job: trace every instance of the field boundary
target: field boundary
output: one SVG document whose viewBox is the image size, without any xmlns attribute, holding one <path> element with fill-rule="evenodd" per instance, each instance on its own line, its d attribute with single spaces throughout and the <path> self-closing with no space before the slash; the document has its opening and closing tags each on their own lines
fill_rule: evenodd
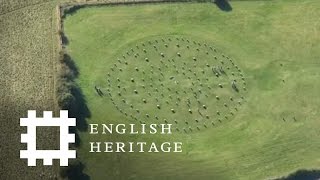
<svg viewBox="0 0 320 180">
<path fill-rule="evenodd" d="M 60 11 L 58 7 L 59 6 L 56 6 L 53 11 L 52 24 L 53 25 L 52 32 L 52 41 L 55 42 L 53 41 L 59 42 L 55 45 L 53 45 L 53 53 L 56 55 L 53 55 L 55 60 L 53 63 L 53 66 L 55 74 L 54 73 L 53 80 L 53 85 L 54 89 L 53 94 L 54 92 L 54 105 L 57 113 L 59 111 L 60 107 L 57 100 L 57 81 L 60 67 L 59 58 L 58 60 L 59 54 L 56 53 L 58 53 L 62 50 L 61 41 L 61 39 L 59 33 L 61 29 L 61 20 Z M 58 163 L 55 163 L 54 170 L 55 168 L 55 173 L 57 178 L 61 179 L 61 177 L 59 175 L 60 169 L 60 165 L 59 167 Z M 60 137 L 60 133 L 58 129 L 56 133 L 57 139 L 61 138 Z M 61 144 L 58 144 L 58 148 L 60 145 Z M 58 140 L 57 143 L 59 143 Z"/>
<path fill-rule="evenodd" d="M 101 2 L 97 1 L 81 2 L 71 2 L 63 3 L 59 5 L 60 10 L 61 20 L 65 17 L 66 14 L 71 14 L 82 8 L 89 7 L 109 6 L 129 5 L 149 4 L 171 3 L 214 3 L 214 0 L 129 0 L 127 1 L 109 1 Z M 63 27 L 63 22 L 61 22 L 62 26 L 60 27 Z"/>
</svg>

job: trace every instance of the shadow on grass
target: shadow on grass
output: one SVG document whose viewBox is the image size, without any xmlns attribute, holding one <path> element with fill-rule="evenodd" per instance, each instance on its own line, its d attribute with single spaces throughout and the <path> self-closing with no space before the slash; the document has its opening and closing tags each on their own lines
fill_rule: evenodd
<svg viewBox="0 0 320 180">
<path fill-rule="evenodd" d="M 214 2 L 220 10 L 228 12 L 233 10 L 232 9 L 232 8 L 229 2 L 227 1 L 229 0 L 215 0 Z"/>
<path fill-rule="evenodd" d="M 63 61 L 64 63 L 68 68 L 72 74 L 73 75 L 66 76 L 70 81 L 74 81 L 77 77 L 78 79 L 79 73 L 79 71 L 77 66 L 74 61 L 68 54 L 64 54 Z M 66 36 L 65 38 L 67 39 Z"/>
<path fill-rule="evenodd" d="M 83 173 L 85 166 L 82 162 L 75 160 L 76 161 L 72 161 L 68 167 L 65 167 L 61 168 L 60 172 L 60 176 L 63 178 L 67 178 L 69 180 L 90 180 L 91 178 L 87 174 Z"/>
<path fill-rule="evenodd" d="M 59 106 L 63 109 L 67 109 L 69 112 L 69 117 L 76 118 L 76 127 L 69 127 L 69 132 L 75 134 L 75 141 L 74 146 L 78 148 L 81 144 L 81 140 L 79 135 L 79 131 L 84 132 L 88 130 L 88 126 L 87 119 L 91 117 L 91 113 L 87 105 L 86 99 L 81 89 L 75 81 L 79 75 L 79 71 L 75 63 L 71 57 L 63 51 L 60 54 L 60 60 L 62 64 L 61 73 L 59 80 L 57 93 L 58 97 Z M 70 180 L 90 180 L 90 178 L 87 174 L 83 173 L 85 166 L 83 163 L 77 160 L 73 160 L 75 161 L 71 161 L 68 167 L 60 169 L 60 173 L 61 177 L 66 178 Z"/>
<path fill-rule="evenodd" d="M 76 87 L 71 89 L 71 94 L 73 95 L 74 99 L 74 100 L 68 109 L 70 117 L 72 117 L 76 118 L 77 122 L 75 127 L 70 127 L 69 130 L 70 132 L 75 134 L 76 139 L 75 144 L 76 147 L 80 147 L 81 143 L 81 140 L 78 132 L 86 132 L 88 129 L 88 123 L 86 119 L 91 117 L 91 114 L 89 108 L 87 107 L 85 98 L 80 88 L 81 87 L 76 86 Z"/>
<path fill-rule="evenodd" d="M 293 173 L 288 175 L 289 176 L 279 178 L 277 179 L 273 179 L 276 180 L 316 180 L 320 179 L 320 170 L 299 170 Z"/>
<path fill-rule="evenodd" d="M 64 52 L 63 55 L 62 61 L 64 68 L 61 76 L 61 80 L 58 92 L 60 98 L 59 103 L 60 107 L 69 111 L 69 116 L 75 118 L 76 118 L 77 122 L 76 127 L 70 127 L 70 132 L 76 134 L 76 139 L 75 146 L 78 147 L 82 144 L 79 136 L 78 131 L 85 132 L 88 128 L 87 118 L 91 118 L 91 113 L 87 105 L 86 99 L 81 89 L 75 81 L 79 75 L 79 71 L 77 66 L 74 61 L 69 55 Z"/>
<path fill-rule="evenodd" d="M 60 11 L 62 15 L 62 18 L 65 18 L 67 14 L 70 15 L 74 14 L 75 13 L 80 9 L 86 6 L 85 4 L 81 5 L 80 4 L 78 5 L 72 5 L 60 6 Z"/>
<path fill-rule="evenodd" d="M 88 130 L 88 124 L 86 120 L 86 119 L 91 117 L 91 113 L 89 109 L 86 104 L 87 103 L 85 98 L 80 87 L 76 86 L 78 87 L 72 89 L 71 92 L 75 99 L 72 105 L 69 110 L 71 116 L 76 118 L 77 119 L 77 123 L 76 128 L 80 131 L 84 131 L 84 132 Z"/>
<path fill-rule="evenodd" d="M 68 45 L 69 44 L 69 40 L 68 39 L 65 35 L 63 31 L 58 32 L 60 33 L 60 34 L 62 45 Z"/>
</svg>

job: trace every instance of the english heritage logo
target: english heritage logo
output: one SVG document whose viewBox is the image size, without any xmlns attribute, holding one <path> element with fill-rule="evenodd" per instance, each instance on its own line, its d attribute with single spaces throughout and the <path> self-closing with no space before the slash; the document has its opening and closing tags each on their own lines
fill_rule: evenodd
<svg viewBox="0 0 320 180">
<path fill-rule="evenodd" d="M 60 117 L 56 118 L 52 116 L 52 111 L 43 111 L 43 117 L 36 117 L 36 111 L 32 110 L 28 110 L 28 118 L 20 118 L 20 126 L 27 126 L 27 134 L 21 134 L 21 143 L 27 143 L 27 150 L 20 150 L 20 159 L 28 159 L 28 166 L 36 166 L 36 159 L 43 159 L 43 165 L 52 165 L 52 159 L 60 159 L 60 166 L 68 166 L 68 158 L 76 158 L 76 150 L 69 150 L 69 143 L 75 143 L 75 134 L 69 134 L 69 126 L 76 126 L 76 118 L 68 118 L 68 111 L 64 110 L 60 110 Z M 36 127 L 51 127 L 56 126 L 60 128 L 60 150 L 36 150 Z"/>
</svg>

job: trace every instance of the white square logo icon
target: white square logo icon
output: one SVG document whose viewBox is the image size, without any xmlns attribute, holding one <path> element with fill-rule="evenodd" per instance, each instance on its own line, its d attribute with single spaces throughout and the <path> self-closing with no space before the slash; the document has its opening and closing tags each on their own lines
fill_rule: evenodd
<svg viewBox="0 0 320 180">
<path fill-rule="evenodd" d="M 52 111 L 43 111 L 43 117 L 36 117 L 36 111 L 32 110 L 28 110 L 28 118 L 20 118 L 20 126 L 27 126 L 27 134 L 21 134 L 21 143 L 27 143 L 27 150 L 20 150 L 20 159 L 28 159 L 28 166 L 36 166 L 36 159 L 43 159 L 43 165 L 52 165 L 53 159 L 60 159 L 60 166 L 68 166 L 68 160 L 72 158 L 76 158 L 76 150 L 69 150 L 69 143 L 75 143 L 75 134 L 69 134 L 69 126 L 76 126 L 76 118 L 68 118 L 68 111 L 64 110 L 60 110 L 60 117 L 52 117 Z M 60 127 L 60 150 L 36 150 L 36 127 Z"/>
</svg>

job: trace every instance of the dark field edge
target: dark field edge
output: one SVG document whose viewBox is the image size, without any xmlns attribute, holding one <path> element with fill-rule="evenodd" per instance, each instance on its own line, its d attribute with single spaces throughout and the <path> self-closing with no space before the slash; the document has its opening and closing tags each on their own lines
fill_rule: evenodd
<svg viewBox="0 0 320 180">
<path fill-rule="evenodd" d="M 67 37 L 64 35 L 63 26 L 63 19 L 61 13 L 61 4 L 56 7 L 57 18 L 58 46 L 59 57 L 58 55 L 59 70 L 56 76 L 56 99 L 58 106 L 62 109 L 69 111 L 69 116 L 77 118 L 76 127 L 70 127 L 69 132 L 75 134 L 75 143 L 71 145 L 71 149 L 77 149 L 81 144 L 79 133 L 83 131 L 87 131 L 87 125 L 86 118 L 90 118 L 91 114 L 86 104 L 86 100 L 83 94 L 81 89 L 75 81 L 79 74 L 78 68 L 73 60 L 66 51 L 65 47 L 68 43 Z M 78 180 L 90 180 L 89 176 L 83 172 L 85 168 L 85 164 L 79 161 L 79 157 L 77 154 L 77 158 L 70 161 L 68 167 L 60 167 L 57 172 L 60 176 L 61 179 Z"/>
<path fill-rule="evenodd" d="M 128 5 L 150 4 L 171 3 L 212 3 L 216 5 L 220 10 L 225 11 L 231 11 L 232 9 L 231 5 L 230 4 L 231 0 L 132 0 L 130 1 L 124 1 L 104 2 L 99 2 L 95 1 L 89 2 L 67 3 L 61 4 L 60 6 L 61 18 L 65 18 L 66 15 L 75 13 L 78 10 L 82 8 L 89 7 L 111 6 Z M 235 1 L 273 1 L 271 0 L 232 0 Z"/>
<path fill-rule="evenodd" d="M 59 106 L 63 109 L 68 109 L 70 114 L 74 117 L 77 117 L 77 127 L 69 130 L 76 134 L 76 141 L 73 147 L 74 149 L 79 148 L 81 144 L 81 140 L 78 134 L 78 131 L 87 131 L 87 125 L 86 118 L 91 117 L 90 111 L 87 106 L 85 98 L 80 87 L 75 82 L 78 76 L 78 69 L 75 62 L 68 54 L 65 47 L 68 45 L 68 39 L 64 31 L 63 24 L 67 15 L 72 15 L 82 8 L 93 7 L 118 6 L 125 5 L 157 4 L 168 3 L 214 3 L 221 11 L 231 11 L 233 6 L 228 2 L 243 2 L 266 1 L 270 2 L 275 0 L 131 0 L 133 1 L 99 2 L 95 1 L 83 2 L 75 2 L 62 3 L 57 6 L 59 16 L 58 23 L 59 34 L 58 32 L 59 40 L 59 50 L 60 52 L 59 59 L 61 63 L 62 70 L 57 81 L 57 98 Z M 71 161 L 68 167 L 60 167 L 60 173 L 61 178 L 66 178 L 70 180 L 90 180 L 90 175 L 83 173 L 87 166 L 82 162 L 78 159 Z M 300 169 L 283 176 L 270 178 L 266 178 L 270 180 L 316 180 L 320 179 L 320 170 L 314 169 Z M 72 97 L 68 97 L 65 99 L 61 98 L 61 93 L 70 93 Z M 65 91 L 59 91 L 59 89 L 68 89 Z M 81 104 L 75 107 L 74 107 L 76 103 Z"/>
<path fill-rule="evenodd" d="M 301 169 L 302 170 L 298 170 L 286 176 L 278 178 L 272 179 L 275 180 L 319 180 L 320 178 L 320 170 L 314 170 L 316 169 L 312 170 L 313 169 L 309 170 Z"/>
</svg>

